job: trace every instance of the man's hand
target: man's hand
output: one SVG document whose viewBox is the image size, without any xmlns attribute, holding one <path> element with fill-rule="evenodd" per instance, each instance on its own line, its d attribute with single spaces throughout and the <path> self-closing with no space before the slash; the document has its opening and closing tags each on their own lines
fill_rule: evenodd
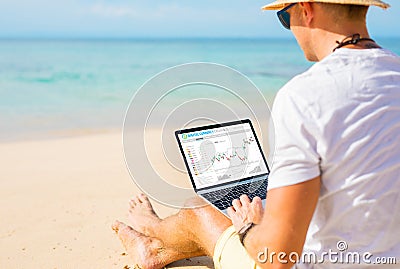
<svg viewBox="0 0 400 269">
<path fill-rule="evenodd" d="M 263 215 L 263 211 L 262 202 L 261 198 L 255 197 L 252 202 L 247 195 L 243 195 L 238 199 L 233 200 L 232 205 L 234 206 L 229 207 L 227 211 L 230 217 L 237 232 L 245 225 L 249 223 L 259 224 L 261 222 Z"/>
</svg>

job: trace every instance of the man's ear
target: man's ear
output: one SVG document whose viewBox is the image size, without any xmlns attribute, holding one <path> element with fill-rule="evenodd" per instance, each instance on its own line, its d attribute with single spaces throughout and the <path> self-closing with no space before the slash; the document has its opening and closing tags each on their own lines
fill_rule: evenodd
<svg viewBox="0 0 400 269">
<path fill-rule="evenodd" d="M 307 25 L 305 26 L 310 27 L 314 18 L 314 4 L 309 2 L 300 2 L 299 4 L 301 8 L 301 15 L 302 15 L 304 20 L 302 21 Z"/>
</svg>

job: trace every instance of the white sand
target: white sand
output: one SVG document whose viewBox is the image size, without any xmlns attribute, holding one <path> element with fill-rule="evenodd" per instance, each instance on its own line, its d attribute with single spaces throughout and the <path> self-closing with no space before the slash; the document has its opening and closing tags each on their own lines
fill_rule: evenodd
<svg viewBox="0 0 400 269">
<path fill-rule="evenodd" d="M 121 255 L 125 251 L 110 227 L 115 219 L 125 220 L 129 197 L 138 192 L 126 169 L 123 157 L 121 133 L 86 135 L 85 136 L 24 142 L 0 143 L 0 195 L 1 199 L 0 218 L 0 268 L 122 268 L 129 263 L 128 257 Z M 168 268 L 212 268 L 211 262 L 207 257 L 176 262 Z M 156 204 L 156 210 L 163 218 L 175 211 Z"/>
</svg>

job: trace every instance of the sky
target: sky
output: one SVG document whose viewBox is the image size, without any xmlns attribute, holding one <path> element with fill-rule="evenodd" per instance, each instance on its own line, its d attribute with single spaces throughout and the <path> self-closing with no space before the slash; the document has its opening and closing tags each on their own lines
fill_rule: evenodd
<svg viewBox="0 0 400 269">
<path fill-rule="evenodd" d="M 271 1 L 249 0 L 183 0 L 177 1 L 157 0 L 26 0 L 0 0 L 0 38 L 146 38 L 150 37 L 175 38 L 218 37 L 273 38 L 290 37 L 290 32 L 281 27 L 274 11 L 261 11 L 259 7 Z M 387 10 L 383 10 L 377 7 L 371 7 L 368 17 L 368 21 L 371 37 L 400 37 L 399 21 L 400 15 L 400 0 L 387 0 L 392 7 Z"/>
</svg>

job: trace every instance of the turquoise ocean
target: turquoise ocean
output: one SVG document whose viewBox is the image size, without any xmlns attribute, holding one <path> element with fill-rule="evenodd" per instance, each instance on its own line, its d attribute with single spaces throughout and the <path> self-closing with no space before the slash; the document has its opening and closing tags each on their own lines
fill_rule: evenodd
<svg viewBox="0 0 400 269">
<path fill-rule="evenodd" d="M 125 112 L 133 95 L 148 79 L 167 68 L 181 64 L 192 62 L 210 62 L 226 65 L 239 71 L 248 77 L 261 91 L 268 101 L 272 103 L 274 95 L 291 77 L 304 71 L 313 64 L 304 59 L 302 52 L 294 39 L 150 39 L 104 40 L 0 40 L 0 141 L 25 140 L 64 135 L 78 130 L 90 132 L 122 128 Z M 400 39 L 381 38 L 377 40 L 380 45 L 400 55 Z"/>
</svg>

